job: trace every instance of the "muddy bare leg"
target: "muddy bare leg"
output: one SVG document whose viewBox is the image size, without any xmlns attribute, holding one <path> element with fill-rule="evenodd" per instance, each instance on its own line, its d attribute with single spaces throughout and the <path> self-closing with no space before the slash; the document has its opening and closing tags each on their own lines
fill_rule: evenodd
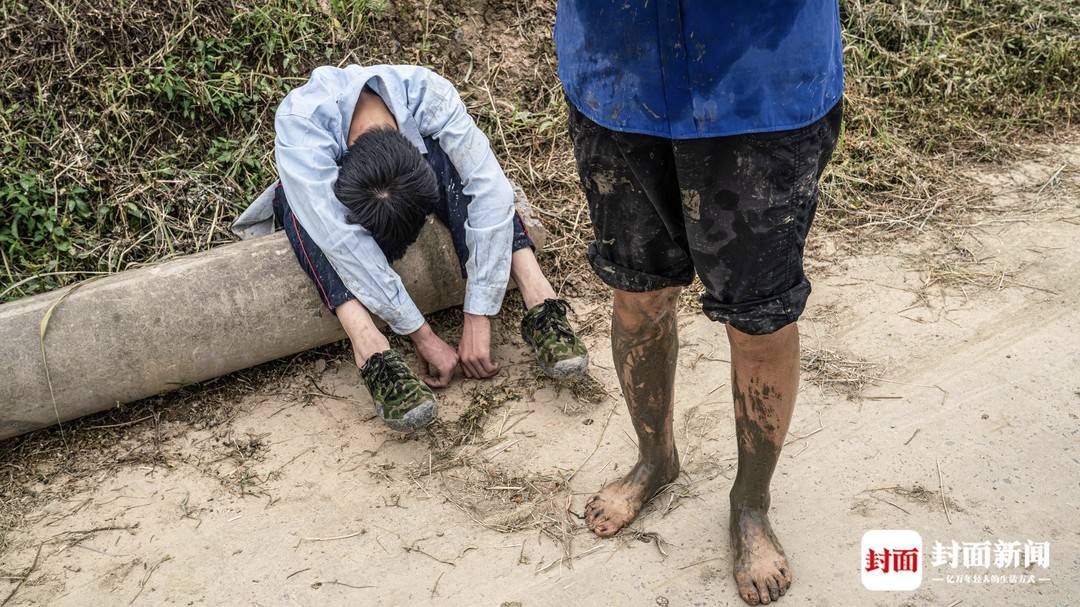
<svg viewBox="0 0 1080 607">
<path fill-rule="evenodd" d="M 791 571 L 782 548 L 773 531 L 767 515 L 770 503 L 770 482 L 792 417 L 799 380 L 799 337 L 797 325 L 793 323 L 771 334 L 757 336 L 745 334 L 729 326 L 727 330 L 731 346 L 732 382 L 738 445 L 738 472 L 730 494 L 731 506 L 730 529 L 734 558 L 734 574 L 740 595 L 750 605 L 767 604 L 784 595 L 792 581 Z"/>
<path fill-rule="evenodd" d="M 598 535 L 604 537 L 613 535 L 632 521 L 647 501 L 678 476 L 679 465 L 672 427 L 674 379 L 678 349 L 676 303 L 680 289 L 671 288 L 642 294 L 615 290 L 612 326 L 612 347 L 614 364 L 638 439 L 639 452 L 636 464 L 625 477 L 606 486 L 587 502 L 585 512 L 587 525 Z"/>
</svg>

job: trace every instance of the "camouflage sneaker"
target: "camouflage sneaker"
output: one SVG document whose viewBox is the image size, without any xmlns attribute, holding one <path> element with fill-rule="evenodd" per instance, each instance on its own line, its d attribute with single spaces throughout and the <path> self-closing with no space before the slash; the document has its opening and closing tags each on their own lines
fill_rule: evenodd
<svg viewBox="0 0 1080 607">
<path fill-rule="evenodd" d="M 377 414 L 392 430 L 409 433 L 424 427 L 436 417 L 437 405 L 435 396 L 431 389 L 418 378 L 407 365 L 400 354 L 391 349 L 371 356 L 360 371 L 362 377 L 372 396 Z"/>
<path fill-rule="evenodd" d="M 559 299 L 547 299 L 543 303 L 533 307 L 526 312 L 521 325 L 522 337 L 527 344 L 532 347 L 543 372 L 550 377 L 561 378 L 583 373 L 588 365 L 588 354 L 584 345 L 574 332 L 567 319 L 567 312 L 570 307 L 566 301 Z"/>
</svg>

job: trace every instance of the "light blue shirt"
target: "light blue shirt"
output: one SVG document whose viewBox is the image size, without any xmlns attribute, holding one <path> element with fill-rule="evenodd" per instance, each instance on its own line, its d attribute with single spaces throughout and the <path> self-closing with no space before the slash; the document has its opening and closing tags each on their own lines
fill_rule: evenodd
<svg viewBox="0 0 1080 607">
<path fill-rule="evenodd" d="M 366 85 L 379 95 L 396 120 L 400 132 L 424 154 L 424 136 L 437 140 L 461 177 L 465 194 L 471 196 L 465 230 L 470 256 L 466 264 L 467 279 L 464 311 L 476 315 L 495 315 L 499 310 L 509 281 L 513 234 L 514 194 L 486 138 L 468 114 L 454 86 L 448 80 L 423 67 L 399 65 L 351 66 L 344 68 L 318 67 L 306 84 L 291 91 L 278 108 L 275 117 L 275 159 L 288 204 L 302 226 L 327 257 L 346 286 L 368 310 L 382 319 L 398 334 L 408 334 L 420 328 L 425 320 L 368 229 L 345 221 L 346 209 L 332 191 L 338 172 L 338 162 L 347 147 L 346 139 L 358 96 Z"/>
</svg>

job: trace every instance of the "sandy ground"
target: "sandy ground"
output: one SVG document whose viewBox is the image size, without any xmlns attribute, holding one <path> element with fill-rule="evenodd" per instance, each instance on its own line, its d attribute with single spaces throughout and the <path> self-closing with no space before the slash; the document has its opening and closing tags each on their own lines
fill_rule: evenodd
<svg viewBox="0 0 1080 607">
<path fill-rule="evenodd" d="M 689 308 L 682 316 L 676 421 L 685 474 L 677 486 L 657 499 L 633 528 L 610 540 L 595 540 L 575 516 L 590 493 L 627 469 L 634 456 L 633 432 L 619 393 L 606 340 L 606 302 L 576 302 L 581 323 L 594 327 L 592 374 L 608 394 L 530 383 L 528 359 L 508 321 L 498 354 L 507 365 L 501 378 L 485 383 L 459 381 L 443 395 L 443 430 L 407 441 L 379 427 L 354 369 L 338 360 L 292 369 L 291 392 L 255 393 L 240 404 L 226 434 L 191 428 L 165 428 L 167 446 L 192 458 L 128 466 L 81 482 L 67 499 L 30 512 L 3 558 L 0 598 L 38 558 L 11 604 L 496 605 L 740 605 L 730 574 L 726 495 L 734 473 L 735 443 L 724 331 Z M 1030 213 L 988 211 L 956 241 L 973 253 L 966 259 L 936 236 L 898 246 L 890 254 L 850 255 L 841 236 L 817 237 L 811 269 L 816 286 L 803 324 L 806 372 L 792 429 L 774 484 L 772 518 L 795 570 L 795 583 L 782 605 L 1070 605 L 1080 587 L 1080 507 L 1077 406 L 1080 402 L 1080 228 L 1075 190 L 1049 178 L 1060 165 L 1078 166 L 1075 148 L 1053 160 L 987 178 L 1004 210 L 1024 192 Z M 917 529 L 928 551 L 933 541 L 1050 541 L 1051 567 L 1031 572 L 1043 581 L 1024 585 L 952 584 L 938 580 L 948 568 L 928 568 L 921 588 L 915 592 L 869 593 L 859 583 L 862 532 L 876 528 Z M 495 405 L 463 448 L 447 446 L 467 406 Z"/>
</svg>

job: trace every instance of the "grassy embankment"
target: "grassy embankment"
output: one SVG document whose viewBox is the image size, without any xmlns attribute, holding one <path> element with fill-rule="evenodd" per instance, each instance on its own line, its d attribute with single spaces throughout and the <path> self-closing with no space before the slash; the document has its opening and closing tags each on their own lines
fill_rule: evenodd
<svg viewBox="0 0 1080 607">
<path fill-rule="evenodd" d="M 272 114 L 278 100 L 317 64 L 358 62 L 416 62 L 432 66 L 455 81 L 513 177 L 524 185 L 555 234 L 553 269 L 577 275 L 589 221 L 582 213 L 564 130 L 565 111 L 555 77 L 550 37 L 553 3 L 539 7 L 490 2 L 402 2 L 390 6 L 376 0 L 242 0 L 224 4 L 194 0 L 136 2 L 2 0 L 0 42 L 0 302 L 37 293 L 95 275 L 200 250 L 228 241 L 227 224 L 272 178 Z M 978 188 L 959 177 L 959 168 L 1020 153 L 1032 142 L 1071 132 L 1080 99 L 1080 10 L 1077 3 L 1053 0 L 972 2 L 846 0 L 842 5 L 847 71 L 847 120 L 844 142 L 826 178 L 826 211 L 820 215 L 820 228 L 851 230 L 854 239 L 928 227 L 955 218 L 978 199 Z"/>
</svg>

